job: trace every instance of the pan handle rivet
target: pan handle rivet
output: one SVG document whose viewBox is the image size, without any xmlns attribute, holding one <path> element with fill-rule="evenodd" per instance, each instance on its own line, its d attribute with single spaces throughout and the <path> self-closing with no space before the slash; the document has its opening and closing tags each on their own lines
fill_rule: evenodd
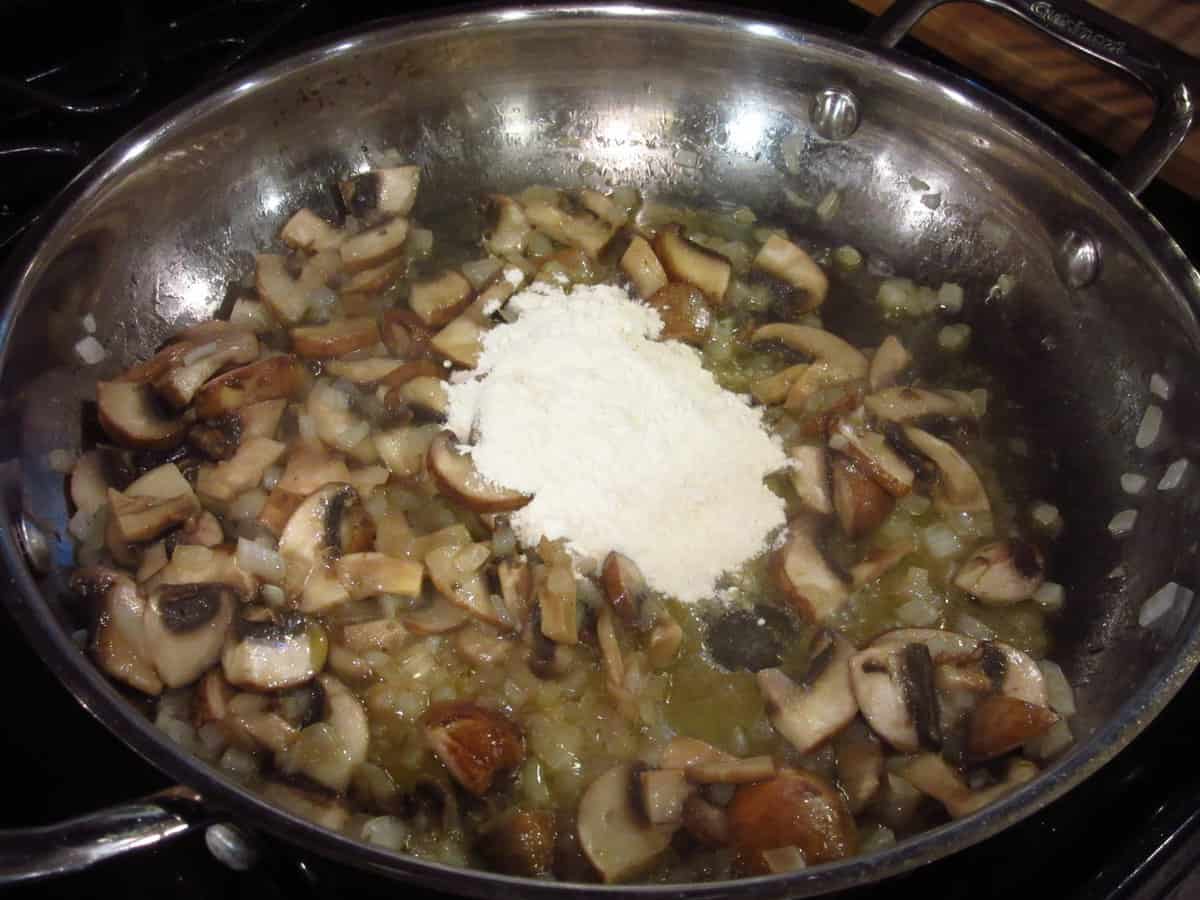
<svg viewBox="0 0 1200 900">
<path fill-rule="evenodd" d="M 231 870 L 242 872 L 247 871 L 254 866 L 258 858 L 258 851 L 250 839 L 239 829 L 229 823 L 219 823 L 207 827 L 205 834 L 205 843 L 212 856 Z"/>
<path fill-rule="evenodd" d="M 1101 246 L 1095 238 L 1081 231 L 1068 230 L 1064 235 L 1059 245 L 1057 258 L 1060 276 L 1069 287 L 1075 289 L 1086 287 L 1096 280 L 1101 268 Z"/>
<path fill-rule="evenodd" d="M 27 515 L 21 514 L 17 518 L 16 533 L 19 543 L 29 565 L 38 575 L 46 575 L 50 570 L 51 555 L 49 543 L 42 529 L 31 521 Z"/>
<path fill-rule="evenodd" d="M 828 140 L 837 141 L 847 140 L 857 129 L 860 122 L 859 104 L 856 96 L 848 90 L 837 88 L 830 88 L 818 92 L 813 99 L 810 111 L 810 117 L 814 128 L 818 135 Z"/>
</svg>

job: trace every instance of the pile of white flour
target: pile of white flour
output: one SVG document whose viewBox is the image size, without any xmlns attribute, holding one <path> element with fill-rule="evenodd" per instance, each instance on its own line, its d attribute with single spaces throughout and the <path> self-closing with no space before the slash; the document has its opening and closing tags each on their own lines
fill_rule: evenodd
<svg viewBox="0 0 1200 900">
<path fill-rule="evenodd" d="M 677 342 L 656 342 L 664 326 L 657 312 L 613 286 L 575 286 L 569 296 L 556 286 L 538 284 L 508 301 L 517 318 L 486 333 L 478 366 L 449 387 L 449 426 L 470 448 L 477 469 L 491 482 L 533 495 L 533 501 L 510 517 L 519 540 L 533 546 L 541 538 L 566 538 L 575 553 L 600 561 L 613 549 L 633 559 L 653 588 L 688 602 L 712 595 L 717 578 L 763 550 L 771 531 L 785 523 L 784 502 L 764 486 L 764 477 L 788 464 L 781 445 L 765 431 L 760 414 L 737 395 L 722 389 L 701 365 L 698 352 Z"/>
</svg>

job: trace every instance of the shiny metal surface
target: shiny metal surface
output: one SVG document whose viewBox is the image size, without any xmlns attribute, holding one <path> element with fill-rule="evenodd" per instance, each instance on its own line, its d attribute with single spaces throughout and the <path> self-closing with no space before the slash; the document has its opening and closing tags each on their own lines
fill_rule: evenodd
<svg viewBox="0 0 1200 900">
<path fill-rule="evenodd" d="M 1069 46 L 1132 77 L 1147 89 L 1156 102 L 1156 111 L 1146 131 L 1113 169 L 1114 176 L 1134 193 L 1142 191 L 1186 138 L 1195 120 L 1197 94 L 1200 90 L 1200 67 L 1194 59 L 1082 0 L 971 0 L 979 4 L 1010 13 Z M 874 22 L 869 32 L 887 47 L 894 47 L 927 12 L 951 0 L 899 0 Z"/>
<path fill-rule="evenodd" d="M 332 179 L 398 157 L 421 164 L 426 174 L 415 217 L 425 223 L 470 216 L 480 192 L 548 182 L 569 185 L 638 184 L 654 198 L 689 204 L 742 206 L 820 243 L 852 243 L 878 264 L 923 282 L 955 281 L 965 286 L 974 346 L 1038 430 L 1046 477 L 1039 494 L 1059 506 L 1068 525 L 1054 562 L 1071 610 L 1056 627 L 1057 655 L 1079 689 L 1078 746 L 1021 791 L 971 817 L 933 830 L 883 852 L 782 876 L 685 887 L 691 897 L 805 897 L 893 875 L 975 843 L 1054 799 L 1118 752 L 1166 702 L 1197 664 L 1200 605 L 1141 630 L 1136 623 L 1139 604 L 1168 579 L 1196 586 L 1200 498 L 1193 489 L 1147 494 L 1133 535 L 1116 542 L 1105 529 L 1113 513 L 1130 505 L 1118 482 L 1125 471 L 1153 472 L 1200 447 L 1200 278 L 1177 247 L 1127 190 L 1048 129 L 975 87 L 867 41 L 733 17 L 629 5 L 516 8 L 411 22 L 351 35 L 306 51 L 168 111 L 105 153 L 76 181 L 14 257 L 0 332 L 0 399 L 7 420 L 19 423 L 18 477 L 6 493 L 0 546 L 12 581 L 5 600 L 42 655 L 84 704 L 146 758 L 237 815 L 337 859 L 449 891 L 477 896 L 680 895 L 682 886 L 602 887 L 528 881 L 420 862 L 321 829 L 245 793 L 215 770 L 180 753 L 93 668 L 69 637 L 83 617 L 62 591 L 71 558 L 62 478 L 48 466 L 49 451 L 80 447 L 81 408 L 97 381 L 147 354 L 175 327 L 212 316 L 228 286 L 251 272 L 251 251 L 271 245 L 285 213 L 303 204 L 332 216 Z M 834 85 L 857 97 L 861 122 L 846 140 L 826 140 L 809 117 L 816 96 Z M 1103 245 L 1103 265 L 1090 285 L 1073 286 L 1059 274 L 1058 247 L 1072 229 Z M 28 569 L 12 537 L 13 517 L 32 510 L 48 526 L 53 571 L 43 579 Z M 1164 407 L 1168 425 L 1151 453 L 1133 448 L 1153 372 L 1175 387 Z M 110 358 L 85 368 L 72 355 L 89 312 Z M 823 222 L 786 197 L 820 198 L 836 188 L 842 196 L 839 214 Z M 830 325 L 853 332 L 854 321 L 837 321 L 837 299 L 827 304 Z"/>
<path fill-rule="evenodd" d="M 196 793 L 186 788 L 172 788 L 141 800 L 41 828 L 0 832 L 0 885 L 4 885 L 82 870 L 110 858 L 149 848 L 180 837 L 203 824 L 209 817 Z"/>
<path fill-rule="evenodd" d="M 827 89 L 816 93 L 810 108 L 810 118 L 814 130 L 820 137 L 833 141 L 840 141 L 849 138 L 857 129 L 860 121 L 859 104 L 857 98 L 849 91 L 841 89 Z"/>
<path fill-rule="evenodd" d="M 208 827 L 205 832 L 205 842 L 209 851 L 216 860 L 234 871 L 248 871 L 258 862 L 259 851 L 252 840 L 242 831 L 230 823 L 218 823 Z"/>
<path fill-rule="evenodd" d="M 1098 241 L 1090 235 L 1074 230 L 1068 230 L 1061 239 L 1058 250 L 1058 269 L 1060 277 L 1069 288 L 1078 289 L 1089 285 L 1099 276 L 1102 259 L 1102 249 Z"/>
</svg>

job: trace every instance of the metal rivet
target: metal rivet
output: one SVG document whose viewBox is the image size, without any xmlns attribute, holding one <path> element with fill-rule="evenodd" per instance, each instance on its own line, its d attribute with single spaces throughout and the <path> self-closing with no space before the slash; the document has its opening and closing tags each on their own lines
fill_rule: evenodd
<svg viewBox="0 0 1200 900">
<path fill-rule="evenodd" d="M 1091 236 L 1079 231 L 1071 230 L 1066 232 L 1058 248 L 1058 262 L 1060 275 L 1069 287 L 1078 289 L 1091 284 L 1099 274 L 1101 266 L 1101 248 L 1099 242 Z"/>
<path fill-rule="evenodd" d="M 257 862 L 258 850 L 244 833 L 231 824 L 220 823 L 208 827 L 205 833 L 205 843 L 213 857 L 232 870 L 240 872 L 249 871 Z"/>
<path fill-rule="evenodd" d="M 842 89 L 827 89 L 820 92 L 814 97 L 810 111 L 810 117 L 815 130 L 822 137 L 829 140 L 840 141 L 849 138 L 859 126 L 860 118 L 857 98 L 850 91 Z"/>
<path fill-rule="evenodd" d="M 49 543 L 42 530 L 36 525 L 24 514 L 19 514 L 17 523 L 16 532 L 19 543 L 30 566 L 37 574 L 47 574 L 51 567 L 50 563 L 51 559 Z"/>
</svg>

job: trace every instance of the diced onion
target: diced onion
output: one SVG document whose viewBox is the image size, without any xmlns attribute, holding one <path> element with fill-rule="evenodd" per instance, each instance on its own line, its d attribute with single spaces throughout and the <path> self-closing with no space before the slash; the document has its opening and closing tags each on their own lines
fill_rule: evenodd
<svg viewBox="0 0 1200 900">
<path fill-rule="evenodd" d="M 977 417 L 982 418 L 987 414 L 989 399 L 989 393 L 985 388 L 972 389 L 968 394 L 970 400 Z"/>
<path fill-rule="evenodd" d="M 1023 749 L 1026 754 L 1034 759 L 1043 761 L 1051 759 L 1059 755 L 1074 743 L 1074 738 L 1065 720 L 1059 720 L 1045 733 L 1025 743 Z"/>
<path fill-rule="evenodd" d="M 1169 399 L 1171 391 L 1170 385 L 1164 377 L 1157 373 L 1151 375 L 1149 386 L 1151 394 L 1161 400 L 1165 401 Z"/>
<path fill-rule="evenodd" d="M 1123 473 L 1120 479 L 1122 490 L 1126 493 L 1132 495 L 1137 495 L 1141 493 L 1147 482 L 1146 476 L 1136 473 Z"/>
<path fill-rule="evenodd" d="M 454 556 L 453 566 L 457 572 L 465 575 L 479 570 L 487 561 L 490 555 L 490 549 L 486 544 L 480 543 L 467 545 Z"/>
<path fill-rule="evenodd" d="M 256 518 L 261 511 L 267 500 L 267 496 L 264 491 L 257 489 L 252 489 L 241 494 L 231 502 L 228 508 L 229 517 L 235 521 L 239 521 Z"/>
<path fill-rule="evenodd" d="M 1173 490 L 1180 485 L 1187 471 L 1189 465 L 1188 460 L 1180 458 L 1169 465 L 1157 486 L 1158 491 L 1166 491 Z"/>
<path fill-rule="evenodd" d="M 1118 537 L 1126 535 L 1132 530 L 1136 521 L 1138 514 L 1137 510 L 1131 509 L 1126 509 L 1117 513 L 1109 522 L 1108 529 L 1112 535 Z"/>
<path fill-rule="evenodd" d="M 212 341 L 198 346 L 189 351 L 182 359 L 183 366 L 189 366 L 206 358 L 213 355 L 220 350 L 221 346 L 218 341 Z"/>
<path fill-rule="evenodd" d="M 71 517 L 68 524 L 68 531 L 76 540 L 82 541 L 86 540 L 91 530 L 95 514 L 89 514 L 81 509 L 75 512 Z"/>
<path fill-rule="evenodd" d="M 261 586 L 259 593 L 260 598 L 266 605 L 272 608 L 279 608 L 283 607 L 286 601 L 286 595 L 282 588 L 276 585 L 270 584 L 265 584 Z"/>
<path fill-rule="evenodd" d="M 816 207 L 816 215 L 822 222 L 827 222 L 835 217 L 841 206 L 841 193 L 836 190 L 830 190 L 822 199 Z"/>
<path fill-rule="evenodd" d="M 503 267 L 503 262 L 493 257 L 486 257 L 481 259 L 468 261 L 462 265 L 461 270 L 463 274 L 475 290 L 480 290 L 499 274 Z"/>
<path fill-rule="evenodd" d="M 74 347 L 76 354 L 86 365 L 95 365 L 107 358 L 107 353 L 102 345 L 90 333 L 78 341 Z"/>
<path fill-rule="evenodd" d="M 844 451 L 849 445 L 848 439 L 843 435 L 839 433 L 835 433 L 830 436 L 828 443 L 830 448 L 839 451 Z"/>
<path fill-rule="evenodd" d="M 219 767 L 223 770 L 242 777 L 249 777 L 258 772 L 258 763 L 254 755 L 236 747 L 230 747 L 222 755 L 218 763 Z"/>
<path fill-rule="evenodd" d="M 995 632 L 983 622 L 969 614 L 960 612 L 955 616 L 955 630 L 965 635 L 981 640 L 992 640 L 995 636 Z"/>
<path fill-rule="evenodd" d="M 1135 437 L 1135 444 L 1138 449 L 1145 449 L 1149 447 L 1157 440 L 1161 428 L 1163 415 L 1160 407 L 1152 404 L 1145 411 Z"/>
<path fill-rule="evenodd" d="M 318 439 L 318 435 L 315 422 L 311 416 L 302 412 L 297 414 L 296 418 L 298 431 L 301 438 L 306 441 L 314 441 Z"/>
<path fill-rule="evenodd" d="M 70 472 L 76 460 L 76 456 L 71 451 L 60 449 L 51 450 L 47 455 L 47 463 L 52 470 L 61 474 L 66 474 Z"/>
<path fill-rule="evenodd" d="M 939 608 L 920 596 L 906 602 L 896 609 L 896 618 L 904 624 L 916 627 L 926 627 L 936 625 L 941 615 Z"/>
<path fill-rule="evenodd" d="M 96 320 L 93 314 L 89 313 L 82 318 L 82 325 L 86 334 L 94 334 L 97 329 L 97 325 Z"/>
<path fill-rule="evenodd" d="M 1138 624 L 1143 627 L 1149 627 L 1161 618 L 1175 606 L 1177 602 L 1186 602 L 1190 603 L 1192 592 L 1173 581 L 1163 586 L 1146 600 L 1139 611 Z"/>
<path fill-rule="evenodd" d="M 1065 602 L 1065 591 L 1063 586 L 1055 582 L 1046 581 L 1034 592 L 1033 599 L 1036 604 L 1047 611 L 1056 611 L 1061 610 Z"/>
<path fill-rule="evenodd" d="M 337 302 L 337 295 L 330 288 L 322 286 L 314 289 L 305 296 L 306 304 L 313 319 L 323 320 L 328 318 Z"/>
<path fill-rule="evenodd" d="M 943 283 L 940 287 L 937 294 L 937 302 L 939 309 L 951 313 L 957 313 L 961 311 L 964 301 L 964 289 L 956 283 Z"/>
<path fill-rule="evenodd" d="M 369 423 L 365 421 L 360 421 L 355 424 L 347 427 L 338 433 L 334 441 L 338 448 L 347 451 L 351 450 L 364 440 L 369 437 L 371 428 Z"/>
<path fill-rule="evenodd" d="M 261 484 L 264 489 L 268 491 L 274 490 L 282 476 L 283 472 L 282 468 L 278 466 L 270 466 L 264 473 Z"/>
<path fill-rule="evenodd" d="M 840 268 L 846 271 L 852 271 L 858 268 L 862 265 L 863 259 L 861 252 L 854 247 L 848 245 L 844 245 L 837 248 L 833 251 L 833 260 Z"/>
<path fill-rule="evenodd" d="M 963 323 L 944 326 L 939 332 L 937 340 L 940 347 L 949 351 L 956 352 L 964 350 L 970 341 L 971 331 L 970 326 Z"/>
<path fill-rule="evenodd" d="M 258 576 L 269 582 L 278 584 L 283 581 L 286 570 L 285 561 L 279 553 L 258 543 L 242 538 L 238 538 L 236 558 L 238 566 L 247 573 Z"/>
<path fill-rule="evenodd" d="M 1060 666 L 1049 660 L 1042 660 L 1038 664 L 1043 674 L 1046 688 L 1048 706 L 1060 715 L 1066 717 L 1074 715 L 1077 709 L 1074 697 L 1074 691 Z"/>
<path fill-rule="evenodd" d="M 434 234 L 431 230 L 422 228 L 414 228 L 409 231 L 404 247 L 406 255 L 411 259 L 423 258 L 431 254 L 434 247 Z"/>
<path fill-rule="evenodd" d="M 911 493 L 898 502 L 897 508 L 902 510 L 908 515 L 914 517 L 918 517 L 927 512 L 931 505 L 931 502 L 929 498 L 915 493 Z"/>
<path fill-rule="evenodd" d="M 361 835 L 363 841 L 395 851 L 401 851 L 405 849 L 410 835 L 410 829 L 400 818 L 393 816 L 380 816 L 368 820 L 363 825 Z"/>
<path fill-rule="evenodd" d="M 947 559 L 959 553 L 961 546 L 957 535 L 944 525 L 936 524 L 925 528 L 922 532 L 922 539 L 930 554 L 936 559 Z"/>
<path fill-rule="evenodd" d="M 740 207 L 731 215 L 734 222 L 740 225 L 750 225 L 757 221 L 757 216 L 752 210 L 746 207 Z"/>
<path fill-rule="evenodd" d="M 1031 521 L 1040 530 L 1052 536 L 1056 536 L 1061 532 L 1063 525 L 1063 519 L 1057 507 L 1044 501 L 1039 501 L 1032 506 L 1030 512 Z"/>
</svg>

